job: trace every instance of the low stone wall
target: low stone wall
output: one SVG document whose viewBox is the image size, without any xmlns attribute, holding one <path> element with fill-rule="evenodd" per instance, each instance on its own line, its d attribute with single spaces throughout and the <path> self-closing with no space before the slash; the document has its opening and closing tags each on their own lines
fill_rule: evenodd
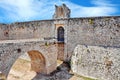
<svg viewBox="0 0 120 80">
<path fill-rule="evenodd" d="M 74 50 L 74 53 L 72 54 L 71 63 L 72 70 L 73 72 L 78 74 L 80 75 L 96 78 L 99 80 L 120 80 L 120 48 L 105 47 L 93 46 L 78 45 Z"/>
</svg>

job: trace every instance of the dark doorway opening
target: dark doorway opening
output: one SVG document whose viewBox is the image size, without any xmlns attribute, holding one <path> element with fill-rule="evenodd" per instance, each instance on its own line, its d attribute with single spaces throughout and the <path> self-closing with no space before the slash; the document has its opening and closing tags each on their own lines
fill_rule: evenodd
<svg viewBox="0 0 120 80">
<path fill-rule="evenodd" d="M 59 27 L 57 30 L 57 40 L 60 42 L 64 42 L 64 28 L 63 27 Z"/>
</svg>

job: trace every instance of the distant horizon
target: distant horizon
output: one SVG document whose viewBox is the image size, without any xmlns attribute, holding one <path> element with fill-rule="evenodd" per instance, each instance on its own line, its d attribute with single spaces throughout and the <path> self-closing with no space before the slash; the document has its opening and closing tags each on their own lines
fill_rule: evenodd
<svg viewBox="0 0 120 80">
<path fill-rule="evenodd" d="M 112 16 L 120 16 L 120 1 L 108 0 L 78 0 L 80 1 L 76 0 L 52 0 L 51 2 L 48 0 L 1 0 L 0 3 L 0 23 L 6 24 L 18 22 L 25 22 L 41 20 L 51 20 L 54 13 L 55 9 L 54 5 L 62 5 L 63 3 L 71 9 L 71 18 L 76 18 L 87 17 L 91 17 Z"/>
</svg>

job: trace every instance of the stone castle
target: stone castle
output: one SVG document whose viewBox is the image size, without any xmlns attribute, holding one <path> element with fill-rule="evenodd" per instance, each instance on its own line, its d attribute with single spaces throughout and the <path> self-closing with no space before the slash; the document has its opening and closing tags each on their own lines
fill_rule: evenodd
<svg viewBox="0 0 120 80">
<path fill-rule="evenodd" d="M 78 74 L 95 78 L 102 80 L 120 80 L 120 27 L 120 16 L 116 16 L 96 17 L 88 17 L 74 18 L 70 18 L 70 14 L 71 12 L 69 8 L 64 4 L 60 6 L 55 5 L 55 12 L 53 16 L 53 19 L 49 20 L 43 20 L 24 22 L 18 22 L 10 24 L 0 24 L 0 71 L 7 77 L 12 66 L 18 57 L 26 52 L 28 53 L 31 59 L 31 67 L 35 72 L 39 73 L 44 73 L 48 74 L 55 70 L 56 68 L 57 59 L 58 59 L 71 62 L 71 68 L 73 72 Z"/>
</svg>

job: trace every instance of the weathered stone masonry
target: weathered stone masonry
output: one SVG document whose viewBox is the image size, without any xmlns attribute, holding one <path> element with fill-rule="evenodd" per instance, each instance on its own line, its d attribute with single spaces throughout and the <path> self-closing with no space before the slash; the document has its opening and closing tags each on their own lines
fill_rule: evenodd
<svg viewBox="0 0 120 80">
<path fill-rule="evenodd" d="M 73 18 L 69 18 L 70 16 L 70 12 L 69 8 L 64 5 L 60 6 L 61 7 L 57 6 L 56 8 L 56 11 L 54 15 L 54 19 L 48 20 L 35 21 L 25 22 L 20 22 L 9 24 L 0 24 L 0 40 L 12 40 L 31 39 L 38 39 L 41 41 L 42 39 L 45 43 L 46 41 L 46 39 L 52 39 L 56 44 L 58 41 L 58 28 L 61 27 L 64 29 L 64 45 L 58 45 L 56 49 L 58 50 L 56 52 L 61 56 L 57 58 L 66 61 L 70 61 L 73 53 L 73 56 L 75 52 L 74 51 L 78 45 L 84 46 L 92 46 L 97 47 L 92 50 L 96 52 L 93 53 L 92 51 L 91 50 L 89 56 L 92 56 L 93 58 L 89 58 L 88 60 L 102 60 L 103 62 L 100 62 L 104 65 L 102 65 L 95 70 L 96 66 L 90 64 L 90 68 L 89 68 L 89 61 L 85 62 L 84 64 L 90 69 L 91 68 L 94 69 L 94 71 L 89 71 L 91 72 L 86 73 L 86 67 L 83 67 L 82 66 L 83 71 L 80 70 L 81 67 L 75 69 L 81 72 L 77 72 L 73 71 L 76 73 L 82 75 L 93 77 L 105 80 L 119 80 L 120 78 L 119 74 L 120 70 L 119 71 L 120 65 L 120 51 L 119 53 L 120 45 L 120 16 L 116 16 L 96 17 L 89 17 Z M 110 64 L 112 67 L 113 68 L 109 70 L 111 70 L 116 67 L 116 70 L 114 71 L 118 70 L 118 74 L 117 72 L 112 72 L 115 74 L 107 74 L 107 77 L 102 75 L 106 75 L 105 65 L 102 63 L 104 63 L 103 56 L 104 54 L 107 55 L 106 51 L 110 52 L 111 57 L 108 57 L 108 62 L 112 60 L 112 64 Z M 12 60 L 13 58 L 11 58 L 11 57 L 19 53 L 14 53 L 14 55 L 7 55 L 11 53 L 7 53 L 1 52 L 4 57 L 8 57 L 10 59 L 8 62 L 10 61 L 12 66 Z M 10 68 L 8 64 L 4 64 L 6 67 L 4 67 L 4 68 L 0 65 L 0 70 L 2 70 L 5 75 Z M 9 45 L 5 43 L 6 44 L 2 44 L 4 43 L 0 44 L 1 51 L 3 46 L 6 49 L 3 51 L 7 51 L 7 48 L 9 51 L 10 46 L 7 46 L 5 45 Z M 17 49 L 14 46 L 21 44 L 24 48 L 24 43 L 18 43 L 20 44 L 16 44 L 10 45 L 12 46 L 12 50 L 14 48 Z M 80 55 L 81 57 L 81 48 L 80 46 L 76 54 Z M 83 54 L 86 60 L 88 57 L 88 53 L 85 53 L 85 55 Z M 3 60 L 4 58 L 0 57 L 1 61 L 0 64 L 1 64 L 3 65 Z M 102 69 L 98 70 L 97 69 L 102 67 L 104 69 L 103 73 L 101 74 Z M 80 66 L 82 65 L 80 64 L 76 65 L 76 64 L 72 66 Z M 94 56 L 92 55 L 96 53 L 95 57 L 98 57 L 94 59 Z M 99 63 L 97 64 L 96 62 L 96 65 L 99 65 Z M 106 65 L 110 65 L 106 63 L 105 63 Z M 83 74 L 79 73 L 82 72 L 83 72 Z M 108 77 L 111 76 L 111 79 Z M 16 51 L 17 50 L 13 50 L 14 51 L 12 52 Z M 86 50 L 87 47 L 85 47 Z M 98 50 L 99 48 L 100 50 L 100 51 Z M 45 56 L 44 56 L 45 58 L 47 57 Z M 56 57 L 54 57 L 56 59 L 57 55 Z M 78 57 L 75 58 L 79 58 L 79 56 Z M 53 57 L 49 57 L 52 58 L 54 58 Z M 6 68 L 8 69 L 6 70 L 5 70 Z M 60 13 L 62 14 L 57 14 Z M 90 62 L 93 63 L 95 62 Z M 93 74 L 96 73 L 98 74 Z"/>
<path fill-rule="evenodd" d="M 61 19 L 52 20 L 42 21 L 37 21 L 21 23 L 16 23 L 9 25 L 4 25 L 0 26 L 1 32 L 0 30 L 1 35 L 0 39 L 3 40 L 5 40 L 10 39 L 8 40 L 15 39 L 30 39 L 34 38 L 44 40 L 44 38 L 49 37 L 53 37 L 57 38 L 57 27 L 58 29 L 59 25 L 63 27 L 64 27 L 65 31 L 64 38 L 65 36 L 64 56 L 64 60 L 68 60 L 70 59 L 73 52 L 75 48 L 78 44 L 83 45 L 101 46 L 107 46 L 116 47 L 120 47 L 120 17 L 118 16 L 115 16 L 111 17 L 101 17 L 83 18 L 79 18 Z"/>
<path fill-rule="evenodd" d="M 120 48 L 107 47 L 91 46 L 82 45 L 78 45 L 74 50 L 74 53 L 72 54 L 71 63 L 72 68 L 73 72 L 78 74 L 81 75 L 95 78 L 99 80 L 120 80 L 120 75 L 119 77 L 120 71 Z"/>
<path fill-rule="evenodd" d="M 0 30 L 1 35 L 0 39 L 3 40 L 10 39 L 8 40 L 15 39 L 27 39 L 36 38 L 43 39 L 47 37 L 53 37 L 57 38 L 57 32 L 56 32 L 58 27 L 55 26 L 59 25 L 63 27 L 64 27 L 65 31 L 65 43 L 67 43 L 67 47 L 65 47 L 65 49 L 67 48 L 68 57 L 69 55 L 70 57 L 73 50 L 77 44 L 95 45 L 104 46 L 114 46 L 119 47 L 120 45 L 120 26 L 120 17 L 118 16 L 115 16 L 111 17 L 101 17 L 83 18 L 79 18 L 61 19 L 52 20 L 42 21 L 35 21 L 31 22 L 17 23 L 9 25 L 3 26 L 0 27 L 1 31 Z"/>
<path fill-rule="evenodd" d="M 55 36 L 53 35 L 54 33 L 54 28 L 52 22 L 54 21 L 49 20 L 51 21 L 34 21 L 36 22 L 32 21 L 34 22 L 29 22 L 15 23 L 6 25 L 2 27 L 2 25 L 0 29 L 1 29 L 1 35 L 0 39 L 3 40 L 9 40 L 24 39 L 39 38 L 40 39 L 41 38 Z"/>
<path fill-rule="evenodd" d="M 47 42 L 43 41 L 41 41 L 36 39 L 34 40 L 20 40 L 16 41 L 18 40 L 14 41 L 16 40 L 8 41 L 1 41 L 0 44 L 0 71 L 5 74 L 6 77 L 8 75 L 11 68 L 14 63 L 18 57 L 26 53 L 27 51 L 31 59 L 31 63 L 32 61 L 31 65 L 33 66 L 32 69 L 36 72 L 41 72 L 47 74 L 51 72 L 56 69 L 57 62 L 56 64 L 57 56 L 57 49 L 55 44 L 53 43 L 55 42 L 50 42 L 50 44 L 46 45 L 44 44 Z M 44 62 L 45 60 L 45 64 L 41 64 L 41 62 L 38 62 L 44 59 L 45 59 Z M 45 57 L 38 57 L 40 56 L 44 55 L 43 56 Z M 40 67 L 44 65 L 45 65 L 44 67 Z M 37 62 L 37 63 L 34 62 L 38 61 Z M 40 69 L 43 68 L 45 69 Z"/>
<path fill-rule="evenodd" d="M 119 16 L 115 16 L 113 17 L 98 17 L 86 18 L 82 18 L 70 19 L 68 20 L 67 35 L 67 46 L 68 44 L 67 49 L 69 50 L 67 50 L 69 54 L 72 53 L 73 49 L 79 44 L 84 45 L 101 46 L 107 46 L 116 47 L 120 47 L 120 18 Z"/>
</svg>

